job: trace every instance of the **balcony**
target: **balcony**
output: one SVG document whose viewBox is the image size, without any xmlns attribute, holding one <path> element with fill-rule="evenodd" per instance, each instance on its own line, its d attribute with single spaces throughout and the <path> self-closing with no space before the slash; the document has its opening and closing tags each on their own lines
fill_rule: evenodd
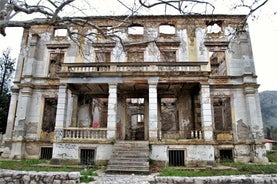
<svg viewBox="0 0 277 184">
<path fill-rule="evenodd" d="M 208 61 L 198 61 L 196 62 L 126 62 L 92 63 L 66 63 L 62 64 L 61 70 L 58 75 L 66 77 L 71 76 L 78 76 L 82 75 L 89 76 L 97 75 L 97 76 L 101 75 L 108 76 L 121 75 L 119 76 L 126 75 L 148 75 L 154 76 L 157 75 L 167 75 L 168 72 L 172 75 L 189 74 L 193 74 L 191 73 L 197 74 L 197 73 L 202 75 L 205 73 L 209 72 Z"/>
<path fill-rule="evenodd" d="M 92 140 L 107 139 L 107 128 L 78 128 L 72 127 L 74 128 L 64 128 L 63 131 L 64 129 L 63 139 L 66 139 L 74 141 L 75 140 L 79 140 L 77 141 L 84 140 Z"/>
<path fill-rule="evenodd" d="M 193 130 L 189 133 L 191 134 L 188 134 L 183 131 L 162 131 L 162 138 L 165 139 L 188 139 L 201 140 L 203 139 L 202 135 L 203 135 L 201 130 Z"/>
</svg>

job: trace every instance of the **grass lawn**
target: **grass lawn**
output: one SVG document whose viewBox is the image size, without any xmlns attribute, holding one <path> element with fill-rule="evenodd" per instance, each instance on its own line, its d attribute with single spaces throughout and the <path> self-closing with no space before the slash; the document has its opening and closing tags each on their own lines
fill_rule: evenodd
<svg viewBox="0 0 277 184">
<path fill-rule="evenodd" d="M 270 152 L 266 155 L 271 163 L 267 164 L 261 164 L 247 163 L 249 164 L 242 163 L 226 162 L 222 163 L 223 166 L 227 166 L 231 169 L 216 169 L 210 168 L 212 169 L 194 170 L 189 170 L 185 168 L 178 168 L 168 167 L 162 170 L 160 174 L 160 176 L 187 176 L 191 177 L 200 176 L 210 176 L 231 175 L 241 175 L 262 174 L 277 174 L 277 152 Z"/>
<path fill-rule="evenodd" d="M 271 152 L 267 155 L 271 164 L 255 164 L 251 163 L 247 164 L 241 163 L 225 162 L 221 164 L 230 168 L 228 169 L 215 169 L 213 168 L 209 169 L 205 169 L 189 170 L 186 168 L 181 168 L 167 167 L 161 170 L 160 176 L 187 176 L 191 177 L 196 176 L 209 176 L 232 175 L 239 175 L 262 174 L 277 174 L 277 152 Z M 39 171 L 62 172 L 68 172 L 77 171 L 81 173 L 81 181 L 84 182 L 92 181 L 94 176 L 98 175 L 96 173 L 97 167 L 89 168 L 90 169 L 85 169 L 81 167 L 71 167 L 66 165 L 58 166 L 60 167 L 55 166 L 47 165 L 47 161 L 43 160 L 26 160 L 0 160 L 0 169 L 4 169 L 26 171 Z"/>
</svg>

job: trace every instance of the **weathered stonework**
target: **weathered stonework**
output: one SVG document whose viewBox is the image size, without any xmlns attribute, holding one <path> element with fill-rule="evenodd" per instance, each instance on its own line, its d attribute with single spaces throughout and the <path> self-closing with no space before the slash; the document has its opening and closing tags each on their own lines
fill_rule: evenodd
<svg viewBox="0 0 277 184">
<path fill-rule="evenodd" d="M 263 141 L 262 123 L 254 64 L 249 35 L 247 30 L 231 38 L 229 35 L 245 17 L 241 15 L 216 15 L 196 16 L 134 16 L 117 27 L 118 21 L 127 18 L 123 16 L 113 17 L 89 17 L 104 33 L 113 25 L 117 29 L 110 31 L 122 39 L 109 40 L 97 34 L 90 35 L 90 39 L 81 39 L 81 49 L 67 36 L 54 35 L 57 28 L 46 25 L 32 26 L 24 30 L 11 101 L 6 134 L 4 138 L 6 148 L 2 156 L 13 158 L 37 158 L 52 159 L 53 164 L 66 162 L 86 164 L 103 163 L 110 159 L 114 142 L 119 140 L 148 141 L 151 148 L 150 159 L 168 164 L 170 160 L 169 151 L 182 151 L 183 165 L 213 165 L 222 159 L 230 159 L 243 162 L 267 162 Z M 72 30 L 83 32 L 96 33 L 100 30 L 88 27 L 77 27 L 72 25 Z M 171 32 L 162 31 L 167 25 Z M 136 33 L 136 27 L 143 31 Z"/>
<path fill-rule="evenodd" d="M 58 172 L 60 173 L 54 172 L 35 172 L 29 171 L 31 172 L 22 171 L 2 170 L 0 170 L 0 183 L 12 183 L 16 184 L 23 183 L 61 183 L 76 184 L 80 183 L 80 173 L 78 172 Z"/>
</svg>

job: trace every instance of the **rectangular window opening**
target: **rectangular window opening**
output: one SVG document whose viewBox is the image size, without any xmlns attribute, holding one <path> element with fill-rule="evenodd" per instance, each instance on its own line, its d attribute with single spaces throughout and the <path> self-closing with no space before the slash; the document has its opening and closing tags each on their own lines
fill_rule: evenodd
<svg viewBox="0 0 277 184">
<path fill-rule="evenodd" d="M 41 152 L 40 159 L 46 160 L 50 160 L 52 157 L 52 152 L 53 148 L 51 147 L 41 147 Z"/>
<path fill-rule="evenodd" d="M 45 98 L 44 107 L 43 119 L 42 126 L 42 131 L 47 133 L 54 132 L 56 118 L 57 104 L 57 98 Z"/>
<path fill-rule="evenodd" d="M 232 162 L 233 160 L 233 153 L 232 149 L 224 149 L 220 150 L 220 161 L 222 162 L 226 162 L 227 161 Z"/>
<path fill-rule="evenodd" d="M 174 167 L 178 166 L 176 167 L 180 166 L 184 166 L 185 164 L 185 151 L 183 150 L 169 150 L 169 166 L 176 166 Z"/>
<path fill-rule="evenodd" d="M 94 160 L 95 154 L 95 150 L 93 149 L 81 149 L 80 152 L 80 163 L 83 165 L 93 165 L 95 164 Z"/>
<path fill-rule="evenodd" d="M 222 131 L 228 131 L 232 130 L 232 126 L 231 111 L 231 104 L 230 97 L 213 97 L 213 102 L 214 118 L 215 130 Z"/>
<path fill-rule="evenodd" d="M 110 62 L 111 60 L 111 52 L 108 52 L 96 51 L 96 62 Z"/>
</svg>

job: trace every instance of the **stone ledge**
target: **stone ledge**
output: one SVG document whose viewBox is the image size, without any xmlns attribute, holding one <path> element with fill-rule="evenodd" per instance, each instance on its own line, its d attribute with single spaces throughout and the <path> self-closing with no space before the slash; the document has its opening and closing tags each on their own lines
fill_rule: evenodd
<svg viewBox="0 0 277 184">
<path fill-rule="evenodd" d="M 202 184 L 202 183 L 209 184 L 227 184 L 231 183 L 242 184 L 248 183 L 246 184 L 255 184 L 266 183 L 277 184 L 277 174 L 273 174 L 271 175 L 252 175 L 248 176 L 242 175 L 222 176 L 199 177 L 166 177 L 156 176 L 155 179 L 155 184 L 175 183 L 189 183 L 189 184 L 193 183 L 197 183 Z"/>
</svg>

